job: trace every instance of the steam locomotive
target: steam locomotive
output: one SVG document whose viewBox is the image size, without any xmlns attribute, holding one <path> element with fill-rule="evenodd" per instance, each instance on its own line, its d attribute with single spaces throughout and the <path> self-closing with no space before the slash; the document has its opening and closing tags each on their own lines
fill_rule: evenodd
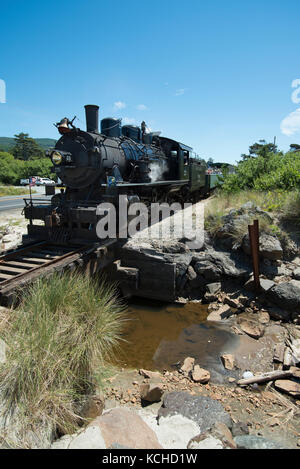
<svg viewBox="0 0 300 469">
<path fill-rule="evenodd" d="M 194 154 L 192 148 L 172 139 L 161 136 L 159 132 L 147 132 L 145 121 L 140 127 L 129 125 L 121 125 L 121 119 L 105 118 L 101 120 L 101 133 L 98 128 L 99 118 L 99 105 L 85 105 L 86 131 L 81 130 L 73 125 L 74 120 L 63 118 L 56 126 L 61 136 L 54 148 L 48 150 L 47 155 L 52 159 L 53 171 L 62 182 L 60 193 L 56 194 L 53 186 L 46 187 L 46 193 L 52 196 L 51 203 L 43 201 L 36 203 L 27 200 L 24 211 L 26 218 L 30 220 L 28 227 L 28 238 L 35 240 L 49 240 L 64 243 L 75 242 L 81 244 L 98 241 L 96 227 L 98 221 L 97 206 L 104 201 L 117 205 L 119 195 L 126 195 L 128 204 L 138 201 L 146 203 L 179 201 L 180 202 L 195 201 L 206 195 L 217 185 L 218 178 L 215 174 L 207 174 L 207 164 Z M 42 220 L 42 224 L 34 224 L 34 220 Z"/>
</svg>

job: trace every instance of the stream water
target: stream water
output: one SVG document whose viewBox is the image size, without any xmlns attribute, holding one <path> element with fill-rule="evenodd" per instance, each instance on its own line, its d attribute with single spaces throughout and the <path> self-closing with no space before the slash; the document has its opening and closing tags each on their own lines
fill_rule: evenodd
<svg viewBox="0 0 300 469">
<path fill-rule="evenodd" d="M 225 378 L 229 376 L 229 372 L 224 369 L 219 356 L 223 353 L 229 353 L 238 346 L 239 337 L 231 333 L 228 325 L 206 321 L 207 315 L 207 306 L 199 303 L 175 304 L 168 305 L 157 302 L 136 299 L 128 305 L 128 321 L 123 334 L 124 341 L 118 354 L 118 364 L 127 368 L 140 368 L 156 370 L 173 369 L 188 356 L 194 357 L 202 367 L 210 370 L 212 378 L 215 382 L 223 382 Z M 230 371 L 230 376 L 235 375 Z"/>
</svg>

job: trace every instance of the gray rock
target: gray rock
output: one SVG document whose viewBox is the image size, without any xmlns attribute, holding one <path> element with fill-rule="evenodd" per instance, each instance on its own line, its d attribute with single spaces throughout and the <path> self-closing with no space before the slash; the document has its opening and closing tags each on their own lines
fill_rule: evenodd
<svg viewBox="0 0 300 469">
<path fill-rule="evenodd" d="M 147 383 L 145 384 L 141 384 L 140 387 L 140 395 L 142 400 L 149 402 L 158 402 L 160 401 L 164 391 L 163 390 L 162 384 Z"/>
<path fill-rule="evenodd" d="M 200 430 L 198 425 L 193 421 L 181 415 L 180 414 L 166 417 L 167 418 L 161 417 L 158 424 L 156 414 L 150 412 L 145 409 L 141 409 L 139 412 L 140 416 L 149 427 L 154 431 L 161 446 L 167 449 L 186 449 L 190 440 L 198 434 Z"/>
<path fill-rule="evenodd" d="M 239 422 L 233 422 L 232 429 L 232 434 L 234 437 L 242 435 L 248 435 L 249 433 L 249 429 L 246 423 L 245 422 L 241 422 L 237 421 Z"/>
<path fill-rule="evenodd" d="M 186 276 L 187 274 L 187 279 L 191 281 L 196 279 L 197 277 L 197 275 L 192 266 L 189 265 L 187 271 Z"/>
<path fill-rule="evenodd" d="M 280 308 L 276 307 L 269 307 L 268 310 L 268 312 L 271 318 L 275 320 L 288 321 L 290 318 L 290 312 Z"/>
<path fill-rule="evenodd" d="M 212 281 L 220 279 L 222 272 L 221 268 L 219 267 L 214 263 L 207 260 L 206 260 L 195 262 L 194 269 L 198 275 L 199 274 L 204 277 L 205 280 L 209 282 Z"/>
<path fill-rule="evenodd" d="M 265 233 L 261 233 L 259 240 L 259 245 L 260 253 L 261 257 L 268 259 L 273 260 L 281 259 L 283 255 L 283 250 L 281 246 L 280 242 L 276 236 L 270 235 Z M 244 236 L 242 244 L 243 251 L 248 255 L 252 254 L 251 253 L 249 234 Z"/>
<path fill-rule="evenodd" d="M 97 425 L 93 425 L 88 427 L 82 432 L 77 435 L 69 444 L 67 448 L 70 449 L 106 449 L 105 442 L 101 430 Z"/>
<path fill-rule="evenodd" d="M 268 300 L 280 307 L 289 310 L 295 310 L 300 309 L 300 281 L 296 280 L 292 280 L 288 282 L 283 282 L 277 285 L 272 288 L 267 292 L 267 296 Z"/>
<path fill-rule="evenodd" d="M 296 280 L 300 280 L 300 267 L 296 268 L 293 272 L 293 276 Z"/>
<path fill-rule="evenodd" d="M 279 444 L 265 438 L 253 435 L 239 435 L 234 438 L 235 443 L 237 444 L 237 448 L 240 449 L 285 449 L 284 447 L 279 445 Z"/>
<path fill-rule="evenodd" d="M 225 423 L 230 429 L 232 425 L 231 417 L 224 409 L 221 403 L 206 396 L 192 396 L 185 392 L 171 392 L 164 397 L 163 404 L 158 413 L 158 418 L 180 414 L 189 419 L 192 420 L 198 424 L 202 432 L 203 432 L 209 429 L 217 422 Z"/>
<path fill-rule="evenodd" d="M 208 293 L 213 294 L 214 294 L 218 293 L 221 289 L 221 283 L 219 282 L 215 282 L 217 283 L 211 283 L 206 285 L 206 289 Z"/>
<path fill-rule="evenodd" d="M 283 250 L 281 244 L 279 240 L 276 236 L 274 236 L 264 233 L 263 232 L 260 236 L 260 252 L 261 256 L 268 259 L 273 260 L 281 259 L 283 255 Z"/>
<path fill-rule="evenodd" d="M 207 436 L 206 438 L 198 442 L 196 441 L 192 441 L 189 445 L 189 449 L 195 449 L 199 450 L 204 449 L 223 449 L 223 446 L 222 442 L 218 439 L 212 436 Z"/>
</svg>

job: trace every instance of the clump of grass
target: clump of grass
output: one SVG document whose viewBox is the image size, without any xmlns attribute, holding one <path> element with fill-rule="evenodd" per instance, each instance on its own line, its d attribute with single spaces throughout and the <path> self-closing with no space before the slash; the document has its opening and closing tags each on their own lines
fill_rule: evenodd
<svg viewBox="0 0 300 469">
<path fill-rule="evenodd" d="M 8 347 L 8 355 L 6 363 L 0 368 L 0 391 L 4 400 L 6 415 L 17 408 L 22 414 L 23 425 L 38 426 L 40 422 L 50 423 L 62 432 L 74 431 L 79 424 L 79 420 L 75 410 L 83 395 L 89 393 L 99 381 L 105 362 L 112 354 L 119 341 L 125 319 L 124 306 L 117 296 L 116 288 L 103 282 L 98 284 L 88 276 L 77 273 L 64 275 L 55 274 L 49 278 L 39 279 L 27 290 L 23 292 L 21 303 L 10 319 L 9 324 L 1 333 Z"/>
</svg>

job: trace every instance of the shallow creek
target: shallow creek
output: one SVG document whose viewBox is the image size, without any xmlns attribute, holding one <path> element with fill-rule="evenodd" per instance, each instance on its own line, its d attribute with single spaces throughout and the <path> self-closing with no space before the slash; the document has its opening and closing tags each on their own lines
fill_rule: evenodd
<svg viewBox="0 0 300 469">
<path fill-rule="evenodd" d="M 175 304 L 168 305 L 157 302 L 148 302 L 144 300 L 134 299 L 128 306 L 128 320 L 122 337 L 127 341 L 122 343 L 121 349 L 118 353 L 118 364 L 127 368 L 141 368 L 154 370 L 173 369 L 188 356 L 194 357 L 199 364 L 210 371 L 212 379 L 216 382 L 222 382 L 229 376 L 236 376 L 233 371 L 229 372 L 224 369 L 219 356 L 223 353 L 230 353 L 240 347 L 240 337 L 230 332 L 229 324 L 207 322 L 207 306 L 199 303 Z"/>
</svg>

